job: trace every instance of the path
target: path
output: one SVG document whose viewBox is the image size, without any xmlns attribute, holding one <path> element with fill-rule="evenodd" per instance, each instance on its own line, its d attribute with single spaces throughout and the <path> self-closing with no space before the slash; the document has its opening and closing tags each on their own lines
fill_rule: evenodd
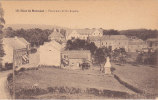
<svg viewBox="0 0 158 100">
<path fill-rule="evenodd" d="M 7 88 L 7 77 L 10 72 L 11 74 L 11 70 L 9 71 L 0 72 L 0 99 L 11 99 L 11 97 Z"/>
</svg>

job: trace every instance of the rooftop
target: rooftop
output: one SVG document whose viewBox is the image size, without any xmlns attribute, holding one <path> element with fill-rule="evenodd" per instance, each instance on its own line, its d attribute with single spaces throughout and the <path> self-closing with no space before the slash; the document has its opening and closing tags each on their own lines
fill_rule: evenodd
<svg viewBox="0 0 158 100">
<path fill-rule="evenodd" d="M 68 58 L 71 59 L 88 59 L 89 58 L 89 54 L 90 56 L 91 54 L 90 50 L 66 50 L 68 51 L 63 51 L 62 54 L 64 54 L 68 55 Z"/>
<path fill-rule="evenodd" d="M 124 35 L 103 35 L 102 37 L 96 36 L 98 37 L 94 36 L 91 36 L 89 37 L 90 41 L 94 41 L 103 40 L 101 41 L 106 40 L 128 40 L 128 38 Z"/>
<path fill-rule="evenodd" d="M 157 42 L 158 42 L 158 38 L 150 38 L 145 41 Z"/>
<path fill-rule="evenodd" d="M 97 30 L 101 32 L 102 34 L 103 30 L 101 29 L 70 29 L 72 30 L 68 30 L 66 31 L 67 35 L 71 34 L 74 30 L 75 31 L 79 34 L 84 35 L 89 35 L 96 31 Z"/>
<path fill-rule="evenodd" d="M 23 38 L 13 37 L 15 38 L 5 38 L 3 39 L 3 43 L 8 45 L 9 46 L 10 46 L 14 49 L 22 49 L 27 47 L 25 46 L 29 43 Z"/>
<path fill-rule="evenodd" d="M 65 37 L 63 35 L 55 30 L 55 31 L 50 34 L 49 37 L 49 38 L 54 37 Z"/>
</svg>

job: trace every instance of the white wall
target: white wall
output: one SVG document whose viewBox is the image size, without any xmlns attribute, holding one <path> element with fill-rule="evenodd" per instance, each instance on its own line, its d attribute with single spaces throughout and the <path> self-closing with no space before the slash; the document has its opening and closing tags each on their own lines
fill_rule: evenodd
<svg viewBox="0 0 158 100">
<path fill-rule="evenodd" d="M 39 50 L 40 56 L 40 65 L 45 65 L 54 66 L 52 65 L 56 66 L 60 66 L 61 59 L 60 61 L 61 57 L 60 56 L 60 49 L 55 48 L 54 46 L 49 45 L 45 44 L 47 45 L 40 46 Z"/>
</svg>

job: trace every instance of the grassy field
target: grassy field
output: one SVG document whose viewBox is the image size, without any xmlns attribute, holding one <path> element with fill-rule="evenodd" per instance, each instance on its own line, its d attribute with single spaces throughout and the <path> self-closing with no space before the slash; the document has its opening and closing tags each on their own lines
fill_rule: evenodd
<svg viewBox="0 0 158 100">
<path fill-rule="evenodd" d="M 113 98 L 155 98 L 155 95 L 156 97 L 158 92 L 157 90 L 158 86 L 157 84 L 158 80 L 158 76 L 157 71 L 158 73 L 158 68 L 154 66 L 144 66 L 140 65 L 134 66 L 129 64 L 119 65 L 112 63 L 112 68 L 113 66 L 115 70 L 114 70 L 113 74 L 118 76 L 121 80 L 133 86 L 134 87 L 139 89 L 146 93 L 142 94 L 139 94 L 133 91 L 129 88 L 122 84 L 117 80 L 115 79 L 113 75 L 107 76 L 109 75 L 105 75 L 99 71 L 99 67 L 92 67 L 91 69 L 82 71 L 83 70 L 70 70 L 62 69 L 51 67 L 41 67 L 37 69 L 28 70 L 20 72 L 16 75 L 16 91 L 18 95 L 17 97 L 20 99 L 26 99 L 30 98 L 42 99 L 47 98 L 45 99 L 57 98 L 61 99 L 65 98 L 69 99 L 70 97 L 71 99 L 78 98 L 83 99 L 88 98 L 86 99 L 94 98 L 98 99 Z M 36 95 L 31 95 L 34 94 Z"/>
<path fill-rule="evenodd" d="M 28 70 L 23 72 L 19 72 L 16 77 L 16 90 L 17 94 L 19 92 L 22 94 L 21 90 L 26 89 L 31 89 L 35 87 L 38 88 L 45 90 L 49 90 L 47 89 L 49 88 L 53 90 L 55 88 L 61 88 L 67 91 L 67 89 L 77 89 L 80 91 L 86 91 L 88 89 L 92 89 L 92 93 L 94 91 L 99 91 L 98 94 L 101 90 L 102 94 L 106 94 L 102 97 L 103 96 L 88 95 L 84 95 L 82 93 L 83 92 L 80 92 L 76 95 L 67 95 L 66 98 L 92 98 L 90 97 L 101 98 L 110 98 L 109 96 L 105 96 L 105 95 L 109 95 L 115 98 L 115 95 L 121 95 L 124 97 L 123 95 L 129 94 L 131 95 L 136 94 L 121 84 L 111 75 L 112 76 L 105 75 L 99 71 L 99 68 L 92 68 L 89 70 L 81 71 L 83 70 L 68 70 L 49 67 L 44 68 L 42 67 L 43 68 L 38 68 L 38 70 Z M 39 95 L 43 97 L 36 96 L 35 98 L 41 98 L 46 96 L 50 93 L 46 93 L 46 94 L 42 96 L 42 93 Z M 58 98 L 58 95 L 53 94 L 55 98 Z M 111 91 L 114 91 L 113 94 L 110 94 Z M 51 95 L 47 98 L 52 97 L 52 95 Z M 120 93 L 117 94 L 117 91 L 121 93 L 119 94 Z M 82 95 L 82 97 L 78 96 L 78 95 Z M 91 90 L 90 91 L 88 90 L 88 92 L 91 92 Z M 62 95 L 66 95 L 64 94 L 62 93 Z M 21 97 L 19 98 L 24 98 L 22 97 Z"/>
<path fill-rule="evenodd" d="M 144 92 L 148 95 L 155 95 L 153 96 L 157 95 L 158 97 L 158 67 L 154 66 L 144 65 L 138 65 L 134 66 L 129 64 L 124 64 L 126 65 L 121 66 L 114 64 L 112 64 L 115 69 L 114 74 L 116 74 L 119 78 L 120 76 L 120 79 L 143 91 Z"/>
</svg>

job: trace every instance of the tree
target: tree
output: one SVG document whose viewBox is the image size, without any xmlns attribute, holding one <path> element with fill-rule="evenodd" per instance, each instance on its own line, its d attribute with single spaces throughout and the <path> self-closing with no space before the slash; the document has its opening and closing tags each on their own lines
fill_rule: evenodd
<svg viewBox="0 0 158 100">
<path fill-rule="evenodd" d="M 138 55 L 136 61 L 138 64 L 146 64 L 157 65 L 157 62 L 158 50 L 156 50 L 153 52 L 148 51 L 150 52 L 142 52 L 139 54 Z"/>
<path fill-rule="evenodd" d="M 15 30 L 12 29 L 12 27 L 7 27 L 5 30 L 5 37 L 14 37 L 15 35 Z"/>
<path fill-rule="evenodd" d="M 91 52 L 93 56 L 97 48 L 94 42 L 90 42 L 92 43 L 87 43 L 87 44 L 86 48 L 91 51 Z"/>
<path fill-rule="evenodd" d="M 12 37 L 17 36 L 18 37 L 22 37 L 27 40 L 27 41 L 31 43 L 31 46 L 36 46 L 43 45 L 44 42 L 48 42 L 48 37 L 52 31 L 47 29 L 43 30 L 38 28 L 32 29 L 21 29 L 23 28 L 15 30 L 14 31 L 11 27 L 7 27 L 9 28 L 5 29 L 6 33 L 5 31 L 6 35 L 6 37 Z"/>
<path fill-rule="evenodd" d="M 120 33 L 116 30 L 113 29 L 109 30 L 103 30 L 103 35 L 119 35 Z"/>
<path fill-rule="evenodd" d="M 95 58 L 94 56 L 95 60 L 95 61 L 98 65 L 99 63 L 100 69 L 101 72 L 103 68 L 102 64 L 105 62 L 105 59 L 106 61 L 105 54 L 102 48 L 98 48 L 95 53 Z"/>
<path fill-rule="evenodd" d="M 66 30 L 62 29 L 60 29 L 60 33 L 65 37 L 66 37 Z"/>
<path fill-rule="evenodd" d="M 117 62 L 121 63 L 121 64 L 126 62 L 127 54 L 124 48 L 122 48 L 116 49 L 118 48 L 114 49 L 112 55 L 112 60 L 115 62 Z"/>
<path fill-rule="evenodd" d="M 0 5 L 0 57 L 3 57 L 4 55 L 3 45 L 2 47 L 3 43 L 2 45 L 3 34 L 1 33 L 3 33 L 2 29 L 3 29 L 5 22 L 4 17 L 3 19 L 4 13 L 3 8 L 1 6 L 1 2 Z"/>
<path fill-rule="evenodd" d="M 66 46 L 66 50 L 90 50 L 92 55 L 93 55 L 97 48 L 95 44 L 93 42 L 91 43 L 85 40 L 77 39 L 73 39 L 75 40 L 68 40 Z"/>
<path fill-rule="evenodd" d="M 140 39 L 145 40 L 146 40 L 150 38 L 157 38 L 158 36 L 158 30 L 154 30 L 140 29 L 134 29 L 130 30 L 126 30 L 120 31 L 120 34 L 125 35 L 128 37 L 134 36 Z"/>
</svg>

